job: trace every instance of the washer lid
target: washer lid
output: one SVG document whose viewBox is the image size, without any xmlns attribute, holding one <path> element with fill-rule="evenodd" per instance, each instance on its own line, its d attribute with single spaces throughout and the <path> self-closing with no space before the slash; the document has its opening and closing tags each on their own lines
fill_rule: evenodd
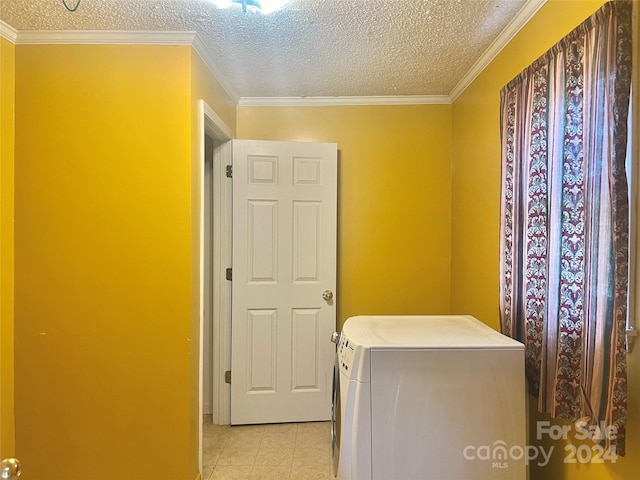
<svg viewBox="0 0 640 480">
<path fill-rule="evenodd" d="M 428 315 L 424 316 L 357 316 L 349 318 L 344 324 L 343 331 L 347 338 L 357 345 L 373 348 L 455 348 L 523 348 L 522 344 L 500 333 L 473 317 L 466 315 Z"/>
</svg>

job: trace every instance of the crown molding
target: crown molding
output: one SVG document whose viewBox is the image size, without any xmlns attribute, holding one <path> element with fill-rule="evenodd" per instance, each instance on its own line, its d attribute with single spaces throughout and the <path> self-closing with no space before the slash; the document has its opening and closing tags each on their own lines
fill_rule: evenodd
<svg viewBox="0 0 640 480">
<path fill-rule="evenodd" d="M 523 7 L 512 20 L 491 44 L 487 49 L 449 94 L 452 104 L 477 77 L 495 58 L 502 50 L 531 19 L 546 2 L 548 0 L 528 0 Z"/>
<path fill-rule="evenodd" d="M 0 34 L 6 37 L 16 45 L 41 45 L 46 44 L 63 45 L 95 45 L 99 44 L 118 45 L 168 45 L 177 46 L 186 45 L 191 46 L 200 57 L 211 72 L 216 78 L 235 104 L 239 102 L 239 96 L 216 63 L 203 42 L 195 31 L 124 31 L 94 30 L 60 31 L 30 30 L 18 31 L 0 20 Z"/>
<path fill-rule="evenodd" d="M 99 30 L 79 30 L 75 31 L 53 30 L 25 30 L 17 32 L 17 44 L 22 45 L 53 44 L 104 44 L 127 45 L 192 45 L 197 32 L 189 31 L 121 31 Z"/>
<path fill-rule="evenodd" d="M 235 104 L 238 105 L 240 97 L 233 85 L 226 77 L 222 69 L 218 66 L 209 50 L 199 36 L 196 34 L 192 44 L 194 50 L 199 56 Z"/>
<path fill-rule="evenodd" d="M 17 40 L 18 31 L 14 28 L 9 25 L 4 21 L 0 20 L 0 37 L 4 38 L 9 41 L 15 44 Z"/>
<path fill-rule="evenodd" d="M 195 31 L 59 31 L 27 30 L 19 31 L 0 19 L 0 36 L 17 45 L 42 44 L 108 44 L 131 45 L 188 45 L 192 47 L 219 82 L 234 103 L 240 106 L 324 106 L 359 105 L 405 105 L 452 104 L 515 36 L 531 19 L 548 0 L 528 0 L 516 16 L 500 34 L 448 95 L 364 96 L 316 97 L 240 97 L 235 88 L 214 60 L 212 55 Z"/>
<path fill-rule="evenodd" d="M 285 106 L 329 106 L 386 105 L 414 105 L 437 104 L 450 104 L 451 101 L 448 95 L 400 95 L 396 96 L 354 96 L 324 97 L 320 96 L 316 97 L 242 97 L 239 99 L 238 106 L 276 106 L 280 107 Z"/>
</svg>

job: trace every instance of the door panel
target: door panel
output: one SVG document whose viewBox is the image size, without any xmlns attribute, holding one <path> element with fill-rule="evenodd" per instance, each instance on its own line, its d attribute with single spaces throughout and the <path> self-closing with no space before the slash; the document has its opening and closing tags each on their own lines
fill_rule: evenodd
<svg viewBox="0 0 640 480">
<path fill-rule="evenodd" d="M 328 420 L 330 416 L 331 374 L 334 353 L 330 340 L 336 321 L 335 302 L 322 296 L 325 289 L 335 293 L 336 281 L 337 204 L 337 148 L 335 144 L 254 141 L 233 141 L 233 238 L 231 424 Z"/>
</svg>

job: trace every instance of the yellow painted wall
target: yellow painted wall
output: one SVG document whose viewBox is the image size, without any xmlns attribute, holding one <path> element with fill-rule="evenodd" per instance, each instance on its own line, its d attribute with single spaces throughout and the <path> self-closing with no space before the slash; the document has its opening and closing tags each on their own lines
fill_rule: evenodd
<svg viewBox="0 0 640 480">
<path fill-rule="evenodd" d="M 192 352 L 192 303 L 191 175 L 192 149 L 191 47 L 18 45 L 16 49 L 16 125 L 15 228 L 16 442 L 27 480 L 68 479 L 195 479 L 197 453 L 193 454 L 191 420 L 194 404 L 190 392 L 194 378 Z"/>
<path fill-rule="evenodd" d="M 454 140 L 452 172 L 452 270 L 451 297 L 452 313 L 470 313 L 494 327 L 499 329 L 498 296 L 498 273 L 500 194 L 500 143 L 499 92 L 504 85 L 602 5 L 604 1 L 562 1 L 550 0 L 456 101 L 453 107 L 453 136 Z M 616 463 L 592 464 L 564 464 L 566 453 L 562 442 L 546 442 L 546 447 L 555 446 L 551 464 L 543 469 L 532 464 L 531 480 L 552 480 L 637 479 L 640 460 L 640 350 L 629 356 L 629 399 L 627 456 Z M 532 402 L 530 424 L 534 434 L 531 443 L 540 444 L 535 438 L 535 421 L 549 419 L 535 413 L 536 407 Z"/>
<path fill-rule="evenodd" d="M 235 131 L 237 114 L 236 109 L 236 102 L 230 97 L 228 92 L 223 87 L 196 52 L 192 49 L 191 54 L 192 69 L 191 82 L 192 112 L 198 113 L 197 103 L 201 98 L 210 106 L 231 131 Z M 193 146 L 194 149 L 199 151 L 199 136 L 197 142 Z M 199 117 L 193 117 L 193 120 L 199 120 Z M 197 133 L 196 128 L 193 133 Z"/>
<path fill-rule="evenodd" d="M 14 457 L 14 360 L 13 356 L 14 322 L 14 100 L 15 46 L 0 36 L 0 343 L 0 425 L 0 458 Z"/>
<path fill-rule="evenodd" d="M 337 142 L 339 150 L 339 199 L 338 322 L 340 326 L 348 316 L 359 314 L 448 314 L 449 303 L 450 259 L 451 105 L 423 105 L 417 106 L 250 107 L 238 107 L 237 138 L 271 140 Z"/>
</svg>

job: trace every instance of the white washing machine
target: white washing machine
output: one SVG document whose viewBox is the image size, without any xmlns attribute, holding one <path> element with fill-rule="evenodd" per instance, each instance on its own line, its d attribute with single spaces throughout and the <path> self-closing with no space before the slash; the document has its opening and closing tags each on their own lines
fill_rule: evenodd
<svg viewBox="0 0 640 480">
<path fill-rule="evenodd" d="M 516 480 L 526 479 L 526 437 L 524 348 L 522 344 L 497 332 L 471 316 L 358 316 L 347 319 L 341 334 L 334 334 L 333 341 L 337 344 L 332 413 L 332 445 L 335 474 L 339 480 Z"/>
</svg>

